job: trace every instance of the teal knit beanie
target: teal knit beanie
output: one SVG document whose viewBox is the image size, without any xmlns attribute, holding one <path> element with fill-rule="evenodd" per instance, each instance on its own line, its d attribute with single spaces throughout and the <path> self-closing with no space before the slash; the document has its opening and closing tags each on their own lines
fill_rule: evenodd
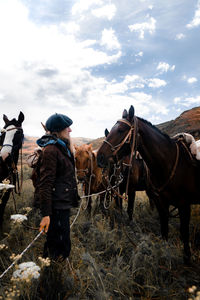
<svg viewBox="0 0 200 300">
<path fill-rule="evenodd" d="M 48 131 L 53 132 L 59 132 L 66 128 L 67 127 L 71 126 L 73 122 L 68 116 L 61 114 L 59 114 L 55 113 L 54 115 L 50 116 L 47 120 L 45 125 Z"/>
</svg>

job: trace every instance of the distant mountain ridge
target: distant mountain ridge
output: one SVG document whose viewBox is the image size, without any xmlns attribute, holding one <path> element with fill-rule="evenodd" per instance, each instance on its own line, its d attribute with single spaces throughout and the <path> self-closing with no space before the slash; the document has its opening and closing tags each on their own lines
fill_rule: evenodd
<svg viewBox="0 0 200 300">
<path fill-rule="evenodd" d="M 172 136 L 178 133 L 182 132 L 186 132 L 192 134 L 195 138 L 196 139 L 200 139 L 200 106 L 196 107 L 189 110 L 187 110 L 180 114 L 181 115 L 174 120 L 173 120 L 163 123 L 156 125 L 160 130 L 166 133 L 170 136 Z"/>
<path fill-rule="evenodd" d="M 36 142 L 39 137 L 35 137 L 25 136 L 24 140 L 23 149 L 23 153 L 24 155 L 28 155 L 32 153 L 33 153 L 34 149 L 38 147 L 36 143 Z M 77 137 L 72 137 L 72 142 L 78 146 L 82 144 L 90 143 L 92 140 L 91 138 Z"/>
<path fill-rule="evenodd" d="M 189 110 L 187 110 L 180 114 L 181 115 L 174 120 L 169 121 L 156 125 L 162 132 L 166 133 L 171 137 L 176 134 L 182 132 L 186 132 L 192 134 L 195 138 L 196 139 L 200 139 L 200 106 L 193 108 Z M 94 139 L 78 137 L 76 138 L 72 138 L 74 144 L 78 145 L 91 143 L 93 147 L 93 149 L 98 149 L 101 144 L 105 138 L 106 137 L 102 137 L 95 139 Z M 37 146 L 36 141 L 38 138 L 34 137 L 30 137 L 26 136 L 25 139 L 23 146 L 23 152 L 26 156 L 27 155 L 33 152 L 34 148 L 38 147 Z M 114 124 L 115 119 L 112 123 Z"/>
</svg>

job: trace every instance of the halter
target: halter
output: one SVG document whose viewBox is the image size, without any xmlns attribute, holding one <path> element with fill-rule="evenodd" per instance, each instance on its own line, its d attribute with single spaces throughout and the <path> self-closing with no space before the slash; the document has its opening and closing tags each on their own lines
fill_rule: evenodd
<svg viewBox="0 0 200 300">
<path fill-rule="evenodd" d="M 1 133 L 5 133 L 9 131 L 17 129 L 17 131 L 20 130 L 22 130 L 22 127 L 16 127 L 15 125 L 15 127 L 7 129 L 3 129 L 5 128 L 1 129 Z M 1 149 L 6 146 L 8 146 L 12 148 L 13 148 L 13 145 L 9 144 L 3 144 L 1 147 Z"/>
<path fill-rule="evenodd" d="M 132 144 L 132 148 L 136 147 L 135 146 L 136 137 L 137 131 L 137 119 L 138 118 L 134 117 L 134 121 L 133 125 L 132 123 L 125 119 L 121 119 L 116 122 L 119 122 L 124 123 L 130 127 L 130 128 L 127 134 L 123 140 L 122 141 L 122 142 L 115 146 L 114 146 L 109 142 L 106 140 L 102 141 L 108 144 L 111 148 L 112 153 L 113 151 L 113 155 L 114 157 L 117 153 L 125 143 L 130 143 L 133 130 L 135 127 L 134 136 L 134 143 Z"/>
<path fill-rule="evenodd" d="M 93 166 L 92 153 L 88 151 L 85 151 L 89 154 L 90 160 L 91 165 L 90 168 L 88 164 L 87 168 L 83 169 L 76 169 L 77 173 L 78 173 L 82 172 L 86 174 L 87 177 L 87 173 L 88 175 L 91 168 L 91 173 L 90 177 L 91 175 L 94 176 L 93 171 Z"/>
<path fill-rule="evenodd" d="M 92 178 L 96 177 L 95 176 L 95 174 L 93 172 L 94 169 L 93 160 L 92 152 L 88 151 L 85 151 L 89 154 L 90 160 L 91 165 L 89 166 L 88 164 L 87 168 L 83 169 L 76 169 L 77 173 L 79 172 L 83 172 L 85 173 L 84 180 L 85 181 L 84 184 L 88 184 L 88 195 L 87 195 L 88 197 L 85 207 L 83 207 L 83 210 L 86 210 L 88 207 L 90 199 L 89 194 L 90 196 L 92 182 Z M 89 180 L 87 180 L 88 178 L 89 176 Z"/>
<path fill-rule="evenodd" d="M 22 147 L 21 149 L 21 183 L 19 183 L 19 179 L 18 175 L 17 164 L 16 166 L 13 160 L 12 161 L 11 168 L 9 168 L 9 176 L 11 176 L 11 183 L 13 180 L 13 176 L 16 176 L 15 191 L 15 193 L 19 194 L 20 196 L 23 182 L 23 178 L 22 163 Z M 23 131 L 22 127 L 15 126 L 11 128 L 5 128 L 1 129 L 1 133 L 5 133 L 9 131 L 16 130 L 17 130 L 16 133 L 19 130 Z M 3 147 L 8 146 L 12 148 L 14 147 L 14 145 L 8 144 L 4 144 L 0 147 L 0 151 Z M 14 201 L 15 209 L 16 211 L 16 205 L 13 190 L 12 193 Z"/>
<path fill-rule="evenodd" d="M 131 153 L 129 162 L 128 167 L 128 174 L 126 187 L 125 198 L 127 198 L 129 182 L 131 166 L 132 166 L 132 162 L 134 151 L 135 151 L 137 147 L 136 142 L 137 142 L 136 138 L 138 129 L 138 122 L 137 117 L 134 116 L 134 121 L 132 125 L 128 120 L 124 119 L 121 119 L 116 122 L 119 122 L 124 123 L 130 127 L 130 128 L 127 134 L 123 140 L 122 141 L 122 142 L 115 146 L 114 146 L 109 142 L 106 140 L 102 141 L 108 144 L 111 148 L 112 153 L 113 151 L 113 156 L 115 156 L 125 143 L 127 143 L 131 144 L 131 139 L 133 131 L 133 129 L 135 129 L 134 131 L 132 144 L 131 147 Z"/>
</svg>

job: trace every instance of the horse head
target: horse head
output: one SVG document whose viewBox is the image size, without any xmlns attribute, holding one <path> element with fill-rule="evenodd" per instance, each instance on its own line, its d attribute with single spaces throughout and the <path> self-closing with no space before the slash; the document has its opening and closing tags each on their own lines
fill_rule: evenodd
<svg viewBox="0 0 200 300">
<path fill-rule="evenodd" d="M 87 177 L 91 175 L 92 169 L 93 164 L 95 159 L 95 156 L 92 150 L 92 146 L 91 144 L 87 145 L 86 144 L 79 146 L 75 146 L 75 162 L 77 173 L 77 178 L 79 181 L 83 181 L 87 179 Z"/>
<path fill-rule="evenodd" d="M 1 150 L 0 154 L 3 160 L 9 163 L 9 158 L 11 158 L 11 161 L 14 161 L 16 165 L 18 158 L 19 150 L 22 146 L 22 144 L 24 136 L 22 127 L 22 123 L 24 120 L 24 115 L 21 111 L 17 119 L 13 118 L 12 120 L 9 120 L 7 116 L 3 114 L 3 119 L 5 123 L 4 127 L 1 131 L 1 135 L 0 140 Z"/>
<path fill-rule="evenodd" d="M 102 168 L 107 166 L 110 163 L 115 163 L 117 158 L 117 162 L 119 160 L 130 153 L 131 141 L 132 143 L 134 133 L 136 133 L 135 130 L 135 119 L 134 108 L 131 104 L 131 106 L 128 113 L 126 109 L 124 110 L 122 115 L 122 119 L 118 120 L 116 124 L 112 127 L 111 131 L 105 130 L 106 139 L 103 142 L 103 143 L 99 149 L 97 154 L 97 158 L 98 166 Z"/>
</svg>

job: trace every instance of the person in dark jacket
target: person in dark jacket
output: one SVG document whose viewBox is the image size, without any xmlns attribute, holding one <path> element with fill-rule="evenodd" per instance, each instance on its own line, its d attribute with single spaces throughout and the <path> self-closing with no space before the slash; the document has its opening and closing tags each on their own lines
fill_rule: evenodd
<svg viewBox="0 0 200 300">
<path fill-rule="evenodd" d="M 70 147 L 70 136 L 72 120 L 65 115 L 56 113 L 48 118 L 45 125 L 48 133 L 40 138 L 37 142 L 38 145 L 43 148 L 43 153 L 40 164 L 40 178 L 38 186 L 38 194 L 42 218 L 39 230 L 47 233 L 47 238 L 44 247 L 43 257 L 49 257 L 54 260 L 63 260 L 69 256 L 71 248 L 70 233 L 70 223 L 69 219 L 70 215 L 70 208 L 78 206 L 78 201 L 80 198 L 78 194 L 75 173 L 75 166 L 73 153 Z"/>
</svg>

